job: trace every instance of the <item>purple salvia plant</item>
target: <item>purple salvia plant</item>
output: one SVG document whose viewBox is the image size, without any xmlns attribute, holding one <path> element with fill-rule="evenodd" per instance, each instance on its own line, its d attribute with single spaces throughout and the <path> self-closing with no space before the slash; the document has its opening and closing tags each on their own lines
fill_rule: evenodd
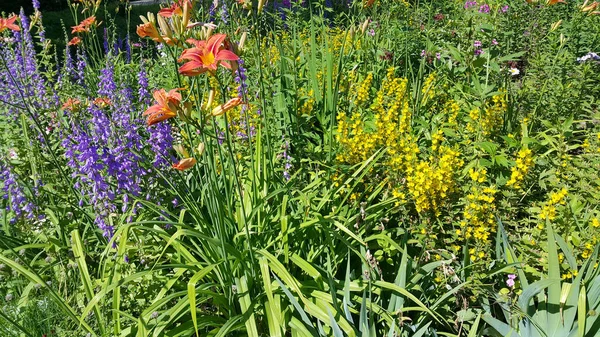
<svg viewBox="0 0 600 337">
<path fill-rule="evenodd" d="M 227 25 L 229 18 L 228 10 L 226 1 L 222 1 L 222 4 L 220 12 L 221 18 L 223 25 Z"/>
<path fill-rule="evenodd" d="M 40 42 L 45 42 L 45 30 L 42 24 L 42 14 L 40 10 L 40 4 L 39 0 L 32 0 L 32 5 L 36 15 L 38 18 L 37 22 L 39 26 L 39 30 L 38 34 L 40 38 Z"/>
<path fill-rule="evenodd" d="M 102 97 L 107 97 L 113 101 L 115 100 L 115 96 L 117 92 L 117 88 L 116 84 L 114 80 L 114 66 L 108 57 L 105 68 L 102 69 L 99 78 L 100 81 L 98 85 L 99 89 L 98 90 L 98 95 Z"/>
<path fill-rule="evenodd" d="M 141 61 L 140 65 L 140 69 L 138 73 L 138 97 L 145 107 L 151 104 L 151 95 L 148 88 L 148 80 L 144 64 Z"/>
<path fill-rule="evenodd" d="M 25 192 L 25 190 L 20 184 L 18 175 L 13 171 L 9 165 L 0 161 L 0 180 L 2 183 L 0 191 L 2 191 L 2 197 L 7 200 L 6 211 L 12 212 L 15 216 L 9 222 L 14 223 L 19 219 L 24 218 L 30 220 L 36 218 L 35 213 L 37 211 L 37 207 L 29 200 Z"/>
<path fill-rule="evenodd" d="M 110 54 L 109 53 L 108 33 L 106 26 L 103 31 L 103 46 L 105 54 L 106 55 Z"/>
<path fill-rule="evenodd" d="M 159 123 L 147 128 L 151 138 L 148 140 L 155 155 L 153 162 L 154 167 L 158 168 L 162 168 L 170 166 L 174 159 L 168 154 L 173 145 L 174 138 L 173 140 L 171 125 L 168 123 Z"/>
<path fill-rule="evenodd" d="M 78 48 L 77 51 L 77 63 L 76 76 L 75 76 L 77 84 L 85 88 L 86 87 L 85 80 L 85 71 L 87 64 L 87 59 L 86 54 L 84 49 Z"/>
</svg>

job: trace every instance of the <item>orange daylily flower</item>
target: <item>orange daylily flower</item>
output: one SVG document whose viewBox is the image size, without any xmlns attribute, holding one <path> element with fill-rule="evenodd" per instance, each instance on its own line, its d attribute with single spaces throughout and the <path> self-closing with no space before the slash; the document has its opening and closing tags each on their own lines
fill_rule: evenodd
<svg viewBox="0 0 600 337">
<path fill-rule="evenodd" d="M 186 76 L 195 76 L 208 71 L 213 75 L 219 64 L 231 70 L 231 65 L 227 62 L 220 62 L 223 61 L 236 61 L 240 58 L 231 51 L 224 48 L 224 42 L 226 38 L 226 34 L 215 34 L 206 41 L 199 41 L 191 39 L 187 40 L 187 42 L 194 44 L 194 47 L 184 50 L 178 61 L 187 60 L 187 62 L 179 68 L 179 73 L 180 73 Z"/>
<path fill-rule="evenodd" d="M 188 169 L 192 167 L 196 164 L 196 159 L 194 158 L 187 158 L 183 159 L 177 163 L 173 164 L 172 167 L 178 170 L 183 171 Z"/>
<path fill-rule="evenodd" d="M 81 103 L 82 102 L 78 99 L 69 98 L 62 106 L 62 109 L 65 110 L 67 109 L 72 110 L 75 108 L 77 108 Z"/>
<path fill-rule="evenodd" d="M 136 31 L 139 36 L 143 38 L 145 37 L 149 37 L 156 42 L 160 42 L 161 38 L 159 33 L 154 23 L 152 22 L 148 22 L 143 24 L 137 26 L 137 27 Z"/>
<path fill-rule="evenodd" d="M 78 37 L 76 37 L 72 38 L 68 43 L 68 46 L 76 45 L 80 44 L 82 40 Z"/>
<path fill-rule="evenodd" d="M 185 3 L 187 2 L 188 8 L 190 11 L 192 8 L 192 1 L 190 0 L 178 0 L 180 1 L 175 1 L 171 6 L 164 8 L 161 9 L 158 13 L 158 15 L 165 17 L 170 17 L 174 15 L 178 15 L 181 16 L 183 15 Z"/>
<path fill-rule="evenodd" d="M 90 32 L 90 28 L 94 23 L 95 25 L 96 20 L 95 16 L 91 16 L 81 21 L 79 25 L 73 26 L 72 27 L 72 34 L 77 33 Z"/>
<path fill-rule="evenodd" d="M 168 119 L 176 116 L 179 105 L 182 99 L 181 93 L 176 92 L 180 89 L 173 89 L 168 92 L 165 91 L 165 89 L 161 89 L 154 92 L 153 96 L 157 103 L 146 110 L 143 114 L 143 116 L 148 116 L 147 121 L 147 125 L 149 126 Z"/>
<path fill-rule="evenodd" d="M 112 105 L 112 103 L 110 99 L 106 97 L 99 97 L 94 99 L 93 104 L 101 108 L 104 108 L 108 106 Z"/>
<path fill-rule="evenodd" d="M 549 5 L 554 5 L 558 3 L 566 3 L 566 1 L 564 0 L 546 0 L 546 4 Z M 528 3 L 536 3 L 539 1 L 537 0 L 527 0 Z"/>
<path fill-rule="evenodd" d="M 18 17 L 16 15 L 12 15 L 11 17 L 5 19 L 0 17 L 0 32 L 4 31 L 5 29 L 9 29 L 15 31 L 20 31 L 20 27 L 18 25 L 14 24 Z"/>
<path fill-rule="evenodd" d="M 216 107 L 212 110 L 212 114 L 213 116 L 217 116 L 221 115 L 226 112 L 239 105 L 242 104 L 242 99 L 238 97 L 231 99 L 227 102 Z"/>
<path fill-rule="evenodd" d="M 363 1 L 363 6 L 364 8 L 368 8 L 368 7 L 372 6 L 375 1 L 376 0 L 365 0 L 367 1 Z"/>
</svg>

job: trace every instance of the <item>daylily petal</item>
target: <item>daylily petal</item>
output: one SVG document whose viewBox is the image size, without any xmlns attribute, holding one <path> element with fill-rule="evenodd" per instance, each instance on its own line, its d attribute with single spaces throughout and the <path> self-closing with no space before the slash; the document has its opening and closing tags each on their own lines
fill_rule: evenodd
<svg viewBox="0 0 600 337">
<path fill-rule="evenodd" d="M 185 158 L 180 161 L 172 166 L 174 168 L 181 171 L 186 170 L 192 167 L 196 164 L 196 159 L 194 158 Z"/>
<path fill-rule="evenodd" d="M 239 60 L 239 57 L 231 51 L 227 50 L 220 50 L 216 55 L 216 60 L 222 60 L 235 61 Z"/>
</svg>

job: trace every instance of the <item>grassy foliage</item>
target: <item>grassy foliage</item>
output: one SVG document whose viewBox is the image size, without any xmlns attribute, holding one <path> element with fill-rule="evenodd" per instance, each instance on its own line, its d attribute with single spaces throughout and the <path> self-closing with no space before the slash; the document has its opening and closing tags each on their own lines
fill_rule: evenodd
<svg viewBox="0 0 600 337">
<path fill-rule="evenodd" d="M 23 15 L 16 21 L 21 31 L 4 30 L 0 78 L 0 178 L 0 228 L 1 334 L 11 336 L 230 336 L 592 336 L 598 323 L 590 312 L 598 307 L 599 168 L 600 138 L 598 106 L 600 59 L 590 49 L 599 44 L 600 17 L 582 1 L 556 4 L 394 1 L 316 3 L 218 2 L 179 2 L 168 10 L 151 7 L 115 8 L 84 0 L 70 9 L 73 19 L 66 20 L 63 13 Z"/>
</svg>

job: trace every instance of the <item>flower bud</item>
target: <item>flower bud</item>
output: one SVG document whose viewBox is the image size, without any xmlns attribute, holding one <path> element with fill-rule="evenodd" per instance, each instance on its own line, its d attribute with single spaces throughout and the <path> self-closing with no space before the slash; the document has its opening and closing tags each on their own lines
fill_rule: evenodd
<svg viewBox="0 0 600 337">
<path fill-rule="evenodd" d="M 268 0 L 259 0 L 258 2 L 257 9 L 257 13 L 259 14 L 261 13 L 264 6 L 266 5 L 267 1 Z"/>
<path fill-rule="evenodd" d="M 238 51 L 238 53 L 242 53 L 244 48 L 245 42 L 247 38 L 247 32 L 243 32 L 240 38 L 240 40 L 237 47 Z"/>
<path fill-rule="evenodd" d="M 182 144 L 177 144 L 173 145 L 173 149 L 181 156 L 185 158 L 190 156 L 188 152 Z"/>
<path fill-rule="evenodd" d="M 215 91 L 211 89 L 209 92 L 208 99 L 208 100 L 205 106 L 204 105 L 204 110 L 209 110 L 214 100 L 215 95 Z"/>
<path fill-rule="evenodd" d="M 196 159 L 194 158 L 185 158 L 180 161 L 172 166 L 174 168 L 178 170 L 183 171 L 188 169 L 192 167 L 196 164 Z"/>
<path fill-rule="evenodd" d="M 198 155 L 199 156 L 200 156 L 204 153 L 205 149 L 205 145 L 202 141 L 197 147 L 196 151 Z"/>
<path fill-rule="evenodd" d="M 365 20 L 363 24 L 361 26 L 361 34 L 365 35 L 366 30 L 368 27 L 370 20 L 371 19 L 366 19 L 368 20 Z"/>
<path fill-rule="evenodd" d="M 212 110 L 212 115 L 215 116 L 219 116 L 239 105 L 242 103 L 242 99 L 238 97 L 231 99 L 227 102 L 218 106 Z"/>
</svg>

